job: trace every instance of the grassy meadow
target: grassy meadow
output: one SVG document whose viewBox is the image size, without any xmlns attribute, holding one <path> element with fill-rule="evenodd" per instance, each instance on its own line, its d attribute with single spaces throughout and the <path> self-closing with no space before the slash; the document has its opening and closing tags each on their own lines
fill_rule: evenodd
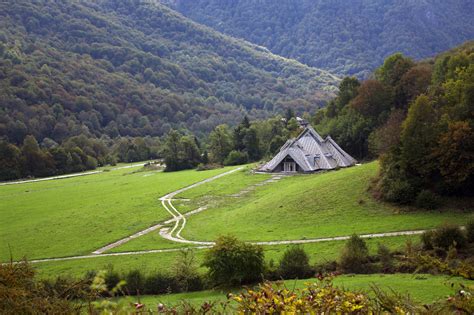
<svg viewBox="0 0 474 315">
<path fill-rule="evenodd" d="M 432 228 L 444 222 L 463 224 L 472 216 L 472 209 L 460 210 L 450 206 L 437 211 L 407 211 L 388 204 L 375 201 L 367 190 L 370 180 L 376 175 L 378 166 L 376 162 L 355 167 L 313 175 L 299 175 L 287 177 L 277 182 L 262 186 L 256 186 L 252 192 L 236 197 L 222 197 L 222 193 L 217 192 L 214 197 L 202 194 L 205 185 L 198 187 L 199 191 L 188 190 L 177 197 L 185 198 L 198 197 L 198 203 L 203 199 L 212 200 L 207 210 L 191 217 L 182 233 L 183 237 L 192 240 L 210 241 L 223 234 L 233 234 L 244 240 L 253 241 L 288 240 L 349 235 L 354 233 L 361 234 Z M 239 174 L 239 176 L 261 176 L 258 174 Z"/>
<path fill-rule="evenodd" d="M 8 261 L 11 253 L 14 259 L 19 259 L 25 256 L 29 259 L 87 254 L 100 247 L 153 225 L 170 217 L 157 199 L 170 192 L 207 178 L 232 169 L 231 167 L 207 171 L 198 171 L 192 170 L 169 173 L 158 171 L 143 171 L 139 167 L 106 172 L 87 176 L 25 184 L 0 186 L 0 214 L 1 218 L 0 239 L 0 261 Z"/>
</svg>

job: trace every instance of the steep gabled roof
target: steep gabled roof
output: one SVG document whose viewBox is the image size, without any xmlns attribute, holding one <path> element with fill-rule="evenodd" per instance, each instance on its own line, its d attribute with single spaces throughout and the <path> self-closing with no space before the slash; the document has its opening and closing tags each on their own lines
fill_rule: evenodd
<svg viewBox="0 0 474 315">
<path fill-rule="evenodd" d="M 357 161 L 340 147 L 330 136 L 328 136 L 325 141 L 328 145 L 328 147 L 331 151 L 332 148 L 335 152 L 332 154 L 337 157 L 338 163 L 341 167 L 344 167 L 351 166 L 357 163 Z"/>
<path fill-rule="evenodd" d="M 272 171 L 287 157 L 291 157 L 299 166 L 305 172 L 309 172 L 321 170 L 333 169 L 337 167 L 347 167 L 355 164 L 356 160 L 339 147 L 331 137 L 324 139 L 308 124 L 305 129 L 294 139 L 288 140 L 281 148 L 274 158 L 260 168 L 261 171 Z"/>
</svg>

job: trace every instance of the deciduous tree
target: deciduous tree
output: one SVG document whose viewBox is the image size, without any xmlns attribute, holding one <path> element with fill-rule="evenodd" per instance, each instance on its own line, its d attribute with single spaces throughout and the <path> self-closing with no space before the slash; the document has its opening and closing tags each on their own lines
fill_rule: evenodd
<svg viewBox="0 0 474 315">
<path fill-rule="evenodd" d="M 209 137 L 209 152 L 211 161 L 217 163 L 222 164 L 232 149 L 232 141 L 230 133 L 227 125 L 219 125 L 212 131 Z"/>
<path fill-rule="evenodd" d="M 208 273 L 209 277 L 214 285 L 235 286 L 252 283 L 260 280 L 264 270 L 264 255 L 262 247 L 239 241 L 237 238 L 230 236 L 222 236 L 217 239 L 215 244 L 205 255 L 204 261 L 203 265 L 209 268 Z"/>
<path fill-rule="evenodd" d="M 440 135 L 437 147 L 435 149 L 435 154 L 438 160 L 438 164 L 439 170 L 445 181 L 449 184 L 455 187 L 459 187 L 462 185 L 467 185 L 466 189 L 473 188 L 474 180 L 474 132 L 467 121 L 450 122 L 448 131 Z"/>
</svg>

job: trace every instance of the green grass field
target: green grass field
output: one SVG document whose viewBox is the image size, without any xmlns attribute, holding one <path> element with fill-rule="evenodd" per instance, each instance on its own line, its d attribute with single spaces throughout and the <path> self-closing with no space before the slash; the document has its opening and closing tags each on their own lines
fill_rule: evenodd
<svg viewBox="0 0 474 315">
<path fill-rule="evenodd" d="M 388 292 L 394 290 L 401 293 L 410 295 L 411 298 L 420 303 L 431 303 L 453 293 L 459 283 L 474 285 L 474 281 L 471 281 L 459 278 L 452 278 L 445 276 L 438 276 L 421 274 L 417 275 L 405 274 L 375 274 L 371 275 L 338 276 L 334 280 L 334 284 L 347 289 L 357 291 L 363 291 L 371 295 L 371 285 L 375 284 L 380 288 Z M 172 294 L 153 296 L 140 296 L 140 302 L 145 304 L 149 308 L 155 309 L 160 302 L 166 305 L 175 305 L 184 300 L 194 305 L 199 305 L 205 302 L 222 302 L 226 301 L 226 291 L 200 291 L 186 293 Z M 306 284 L 315 280 L 310 279 L 303 280 L 288 280 L 283 283 L 289 289 L 296 288 L 303 288 Z M 139 299 L 136 297 L 125 297 L 126 301 L 134 302 Z M 451 283 L 455 284 L 454 288 L 451 288 Z M 233 291 L 234 294 L 239 291 Z"/>
<path fill-rule="evenodd" d="M 376 174 L 378 165 L 375 161 L 361 166 L 319 174 L 287 177 L 278 182 L 260 187 L 256 187 L 254 191 L 236 198 L 217 196 L 208 209 L 190 218 L 182 234 L 186 239 L 211 241 L 223 234 L 234 234 L 244 240 L 252 241 L 287 240 L 348 235 L 355 233 L 360 234 L 432 228 L 444 222 L 463 224 L 473 215 L 454 208 L 446 209 L 442 211 L 407 211 L 372 199 L 367 189 L 369 182 Z M 190 190 L 177 197 L 187 198 L 195 195 L 200 196 L 206 186 L 200 186 L 198 194 Z M 259 175 L 246 174 L 250 177 Z M 208 200 L 213 198 L 207 195 Z"/>
<path fill-rule="evenodd" d="M 182 234 L 187 238 L 199 240 L 214 240 L 218 235 L 232 233 L 245 240 L 263 240 L 296 239 L 389 231 L 431 228 L 443 222 L 465 223 L 471 214 L 447 207 L 441 211 L 405 213 L 402 209 L 374 201 L 367 191 L 368 180 L 376 174 L 377 163 L 371 163 L 361 166 L 320 174 L 286 177 L 280 181 L 260 186 L 271 175 L 251 174 L 249 164 L 245 169 L 181 193 L 173 203 L 184 213 L 202 206 L 208 206 L 207 210 L 188 218 L 188 223 Z M 0 213 L 2 220 L 0 232 L 2 261 L 9 260 L 9 247 L 16 259 L 26 255 L 29 259 L 87 254 L 100 247 L 171 217 L 159 204 L 158 198 L 169 192 L 231 169 L 227 168 L 203 172 L 189 171 L 170 173 L 151 171 L 141 171 L 137 168 L 112 171 L 90 176 L 36 183 L 0 187 Z M 157 270 L 165 272 L 170 270 L 177 252 L 168 252 L 123 256 L 111 256 L 63 261 L 42 262 L 35 264 L 39 277 L 46 278 L 58 276 L 81 276 L 87 271 L 105 269 L 110 263 L 119 271 L 138 269 L 150 273 Z M 161 238 L 156 231 L 114 249 L 110 252 L 118 252 L 187 247 Z M 312 264 L 337 259 L 345 242 L 338 241 L 301 245 L 309 253 Z M 367 240 L 371 252 L 375 252 L 377 243 L 383 243 L 394 249 L 402 249 L 407 239 L 418 241 L 418 236 L 408 237 L 404 236 Z M 264 246 L 267 261 L 272 259 L 277 262 L 288 245 Z M 198 263 L 202 261 L 204 250 L 197 250 L 196 255 Z"/>
<path fill-rule="evenodd" d="M 81 177 L 0 187 L 0 214 L 1 218 L 0 239 L 0 261 L 7 261 L 10 257 L 10 250 L 15 260 L 25 256 L 30 259 L 48 257 L 58 257 L 85 254 L 116 240 L 148 227 L 170 217 L 160 204 L 158 198 L 170 192 L 231 169 L 225 168 L 200 172 L 193 170 L 169 173 L 153 171 L 136 172 L 139 168 L 112 171 Z"/>
<path fill-rule="evenodd" d="M 37 263 L 33 264 L 36 271 L 36 275 L 41 279 L 48 279 L 55 278 L 59 276 L 66 277 L 79 278 L 84 276 L 89 271 L 107 270 L 109 265 L 113 266 L 114 270 L 123 273 L 132 270 L 138 270 L 150 274 L 154 272 L 170 272 L 171 267 L 176 259 L 178 252 L 168 252 L 166 253 L 157 253 L 140 255 L 120 256 L 99 256 L 92 258 L 45 262 Z M 196 256 L 197 260 L 202 260 L 203 251 L 197 251 Z M 202 273 L 205 270 L 199 269 Z"/>
</svg>

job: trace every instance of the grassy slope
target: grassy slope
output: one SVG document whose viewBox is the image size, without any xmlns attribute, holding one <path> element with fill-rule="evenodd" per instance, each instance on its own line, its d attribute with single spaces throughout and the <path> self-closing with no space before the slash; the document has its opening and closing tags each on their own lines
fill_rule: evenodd
<svg viewBox="0 0 474 315">
<path fill-rule="evenodd" d="M 252 241 L 277 240 L 286 240 L 357 234 L 431 228 L 443 222 L 464 223 L 469 215 L 455 210 L 430 212 L 420 211 L 402 213 L 400 209 L 390 205 L 377 202 L 371 198 L 367 189 L 368 184 L 377 171 L 377 163 L 373 162 L 361 166 L 315 175 L 308 175 L 288 177 L 276 183 L 257 188 L 254 193 L 245 195 L 231 202 L 219 203 L 217 207 L 209 209 L 192 217 L 183 231 L 183 237 L 194 240 L 212 240 L 220 235 L 229 233 L 237 235 L 242 239 Z"/>
<path fill-rule="evenodd" d="M 472 284 L 474 281 L 471 281 L 458 278 L 450 278 L 446 276 L 421 275 L 399 274 L 393 274 L 387 275 L 380 274 L 368 275 L 342 276 L 335 278 L 334 284 L 352 290 L 360 290 L 371 293 L 370 285 L 375 284 L 385 290 L 389 291 L 393 289 L 401 293 L 408 294 L 416 301 L 422 303 L 431 303 L 448 295 L 454 293 L 449 283 L 468 283 Z M 195 305 L 198 305 L 206 301 L 215 301 L 222 302 L 226 300 L 226 292 L 222 291 L 200 291 L 196 292 L 151 296 L 146 296 L 140 297 L 140 301 L 145 304 L 150 308 L 155 308 L 158 303 L 162 303 L 168 305 L 173 305 L 185 300 Z M 304 280 L 291 280 L 285 281 L 285 285 L 289 288 L 303 288 L 305 284 L 313 280 L 306 279 Z M 127 297 L 126 300 L 132 301 L 136 301 L 137 297 Z"/>
<path fill-rule="evenodd" d="M 225 171 L 231 168 L 199 172 L 193 170 L 169 173 L 157 172 L 134 172 L 136 168 L 119 170 L 88 176 L 60 180 L 0 187 L 0 215 L 1 219 L 0 238 L 0 260 L 9 260 L 9 247 L 15 260 L 25 255 L 29 258 L 53 257 L 86 254 L 102 246 L 159 222 L 169 217 L 168 213 L 162 208 L 157 199 L 164 194 Z"/>
<path fill-rule="evenodd" d="M 229 195 L 235 194 L 250 186 L 258 183 L 270 178 L 270 175 L 263 175 L 253 176 L 248 173 L 254 165 L 249 165 L 242 170 L 226 176 L 222 178 L 186 191 L 179 195 L 179 197 L 185 199 L 174 201 L 173 204 L 178 207 L 182 213 L 194 210 L 202 206 L 216 207 L 218 205 L 229 201 Z M 173 248 L 183 247 L 183 244 L 169 241 L 164 239 L 159 235 L 159 230 L 131 241 L 123 245 L 113 249 L 109 252 L 114 252 L 133 251 L 150 249 Z M 188 219 L 193 220 L 194 216 Z"/>
</svg>

